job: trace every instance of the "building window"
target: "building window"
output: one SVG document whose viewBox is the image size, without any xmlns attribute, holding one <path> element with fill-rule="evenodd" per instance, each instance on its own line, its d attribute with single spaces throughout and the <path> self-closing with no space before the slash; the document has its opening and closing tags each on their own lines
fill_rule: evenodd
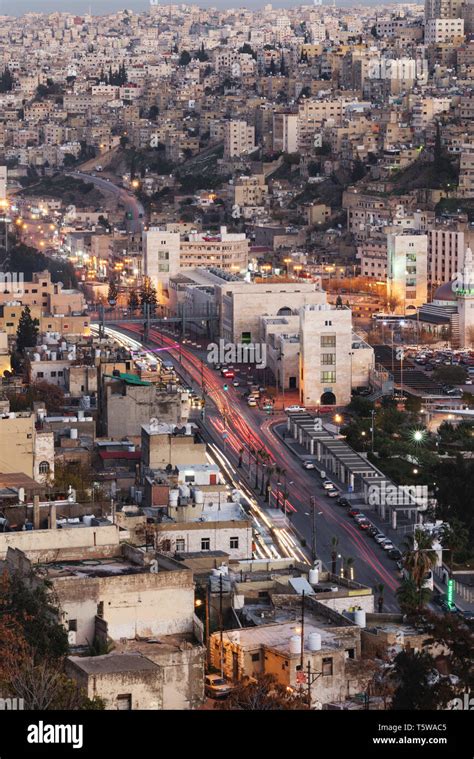
<svg viewBox="0 0 474 759">
<path fill-rule="evenodd" d="M 321 363 L 324 365 L 332 365 L 336 363 L 336 355 L 332 353 L 323 353 L 321 357 Z"/>
<path fill-rule="evenodd" d="M 324 383 L 335 383 L 336 381 L 336 372 L 334 371 L 325 371 L 321 372 L 321 382 Z"/>
<path fill-rule="evenodd" d="M 183 538 L 177 538 L 176 541 L 176 550 L 177 552 L 181 552 L 185 551 L 185 539 Z"/>
<path fill-rule="evenodd" d="M 231 537 L 230 540 L 230 549 L 238 549 L 239 547 L 239 538 L 237 537 Z"/>
<path fill-rule="evenodd" d="M 204 551 L 210 550 L 210 538 L 202 538 L 201 541 L 201 550 Z"/>
<path fill-rule="evenodd" d="M 334 335 L 325 335 L 321 336 L 321 347 L 336 347 L 336 336 Z"/>
<path fill-rule="evenodd" d="M 50 466 L 48 462 L 46 461 L 41 461 L 39 465 L 39 474 L 48 474 L 50 470 Z"/>
<path fill-rule="evenodd" d="M 36 377 L 39 378 L 44 378 L 44 373 L 42 372 L 37 372 Z"/>
<path fill-rule="evenodd" d="M 322 661 L 322 675 L 325 676 L 332 676 L 333 674 L 333 659 L 331 658 L 323 658 Z"/>
<path fill-rule="evenodd" d="M 122 694 L 117 696 L 117 710 L 132 710 L 132 698 L 131 694 Z"/>
<path fill-rule="evenodd" d="M 70 619 L 68 622 L 68 631 L 72 631 L 77 632 L 77 619 Z"/>
<path fill-rule="evenodd" d="M 256 653 L 251 654 L 251 661 L 254 662 L 259 662 L 260 660 L 260 653 L 258 652 Z"/>
</svg>

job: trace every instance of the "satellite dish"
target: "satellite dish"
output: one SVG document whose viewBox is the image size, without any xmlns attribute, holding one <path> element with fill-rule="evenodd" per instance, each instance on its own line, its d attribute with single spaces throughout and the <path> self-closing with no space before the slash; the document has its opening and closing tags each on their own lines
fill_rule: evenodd
<svg viewBox="0 0 474 759">
<path fill-rule="evenodd" d="M 152 417 L 154 418 L 151 418 L 149 423 L 150 429 L 155 431 L 159 426 L 159 421 L 156 417 Z"/>
</svg>

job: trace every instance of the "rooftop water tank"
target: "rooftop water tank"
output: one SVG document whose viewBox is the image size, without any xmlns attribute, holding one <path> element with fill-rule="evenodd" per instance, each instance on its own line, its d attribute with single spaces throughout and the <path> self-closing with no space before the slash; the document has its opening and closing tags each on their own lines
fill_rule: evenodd
<svg viewBox="0 0 474 759">
<path fill-rule="evenodd" d="M 75 428 L 71 428 L 70 431 L 70 439 L 74 439 L 74 440 L 78 438 L 78 430 Z"/>
<path fill-rule="evenodd" d="M 319 570 L 314 568 L 313 568 L 309 570 L 309 582 L 311 585 L 315 585 L 319 583 Z"/>
<path fill-rule="evenodd" d="M 189 436 L 193 434 L 193 425 L 188 423 L 187 425 L 186 423 L 186 432 L 185 434 Z"/>
<path fill-rule="evenodd" d="M 196 489 L 194 491 L 194 499 L 196 504 L 201 506 L 204 502 L 204 494 L 202 490 Z"/>
<path fill-rule="evenodd" d="M 311 632 L 309 635 L 309 650 L 313 652 L 321 650 L 321 636 L 320 634 L 315 632 Z"/>
<path fill-rule="evenodd" d="M 169 493 L 169 502 L 170 506 L 178 506 L 179 490 L 176 489 L 172 489 Z"/>
<path fill-rule="evenodd" d="M 189 498 L 190 496 L 190 489 L 187 485 L 183 484 L 179 486 L 179 494 L 184 498 Z"/>
<path fill-rule="evenodd" d="M 365 610 L 356 610 L 354 613 L 354 620 L 357 625 L 362 628 L 366 628 L 366 614 Z"/>
<path fill-rule="evenodd" d="M 300 636 L 296 635 L 295 635 L 290 638 L 290 642 L 289 646 L 291 655 L 292 654 L 300 654 L 301 652 L 301 640 Z"/>
</svg>

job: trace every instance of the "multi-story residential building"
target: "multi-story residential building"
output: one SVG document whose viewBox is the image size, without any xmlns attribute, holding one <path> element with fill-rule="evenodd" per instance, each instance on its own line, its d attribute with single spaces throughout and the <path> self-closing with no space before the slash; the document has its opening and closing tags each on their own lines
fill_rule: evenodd
<svg viewBox="0 0 474 759">
<path fill-rule="evenodd" d="M 461 44 L 464 39 L 464 19 L 460 18 L 437 18 L 428 20 L 425 27 L 425 43 L 429 45 L 449 44 L 455 46 Z"/>
<path fill-rule="evenodd" d="M 406 313 L 407 309 L 421 306 L 427 299 L 428 263 L 428 235 L 421 233 L 415 234 L 410 230 L 400 233 L 392 233 L 387 235 L 387 292 L 388 300 L 392 299 L 392 310 L 399 313 Z"/>
<path fill-rule="evenodd" d="M 202 268 L 215 267 L 234 274 L 245 272 L 248 266 L 249 241 L 244 233 L 228 233 L 226 227 L 221 227 L 219 235 L 211 235 L 204 233 L 192 233 L 186 236 L 180 243 L 180 268 Z"/>
<path fill-rule="evenodd" d="M 289 112 L 275 112 L 273 115 L 273 149 L 278 152 L 293 153 L 297 151 L 298 147 L 298 114 Z"/>
<path fill-rule="evenodd" d="M 175 275 L 179 271 L 180 265 L 180 233 L 168 232 L 157 227 L 152 227 L 143 232 L 143 274 L 148 277 L 156 288 L 161 299 L 167 287 L 170 277 Z"/>
<path fill-rule="evenodd" d="M 255 148 L 255 127 L 249 125 L 246 121 L 240 120 L 231 120 L 225 124 L 224 141 L 224 156 L 231 159 L 251 153 Z"/>
</svg>

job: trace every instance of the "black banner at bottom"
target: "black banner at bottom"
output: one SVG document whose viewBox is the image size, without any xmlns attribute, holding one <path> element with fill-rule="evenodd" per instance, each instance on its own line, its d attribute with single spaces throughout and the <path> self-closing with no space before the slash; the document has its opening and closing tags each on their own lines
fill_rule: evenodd
<svg viewBox="0 0 474 759">
<path fill-rule="evenodd" d="M 105 750 L 114 758 L 129 757 L 131 751 L 156 751 L 174 747 L 182 757 L 188 748 L 194 753 L 199 746 L 207 746 L 206 753 L 214 746 L 220 752 L 232 746 L 243 751 L 251 747 L 253 753 L 260 748 L 268 755 L 269 750 L 282 750 L 282 741 L 294 742 L 294 749 L 329 744 L 334 746 L 339 756 L 343 750 L 363 752 L 370 756 L 382 756 L 451 757 L 472 759 L 472 719 L 469 711 L 409 712 L 362 711 L 265 711 L 261 712 L 208 710 L 187 712 L 155 711 L 31 712 L 0 710 L 0 759 L 17 759 L 27 757 L 94 757 Z"/>
</svg>

